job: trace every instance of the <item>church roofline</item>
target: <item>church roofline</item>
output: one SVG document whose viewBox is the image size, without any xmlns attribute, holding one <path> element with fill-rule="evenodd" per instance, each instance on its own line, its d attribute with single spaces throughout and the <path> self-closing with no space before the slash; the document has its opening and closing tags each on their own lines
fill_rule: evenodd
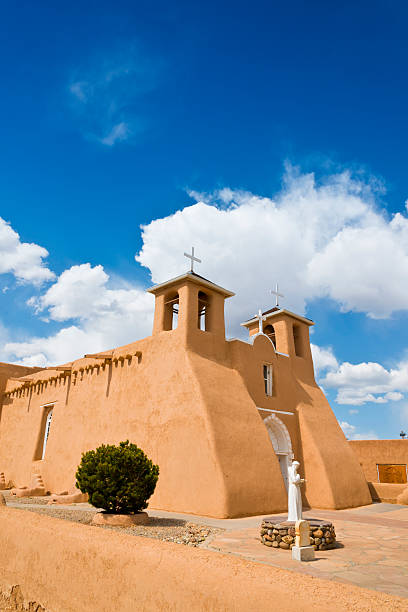
<svg viewBox="0 0 408 612">
<path fill-rule="evenodd" d="M 189 272 L 167 281 L 153 286 L 148 289 L 147 288 L 147 292 L 155 294 L 167 287 L 171 287 L 171 286 L 184 280 L 190 280 L 198 284 L 202 285 L 215 291 L 221 294 L 226 298 L 231 297 L 235 295 L 235 293 L 225 289 L 218 285 L 199 275 L 194 272 Z"/>
<path fill-rule="evenodd" d="M 266 320 L 270 319 L 276 316 L 276 315 L 280 315 L 285 314 L 297 319 L 310 326 L 314 325 L 313 321 L 309 319 L 296 314 L 288 310 L 284 309 L 279 309 L 274 308 L 263 313 L 262 313 Z M 249 320 L 242 323 L 241 322 L 241 326 L 248 327 L 252 324 L 259 321 L 257 317 L 254 317 Z"/>
</svg>

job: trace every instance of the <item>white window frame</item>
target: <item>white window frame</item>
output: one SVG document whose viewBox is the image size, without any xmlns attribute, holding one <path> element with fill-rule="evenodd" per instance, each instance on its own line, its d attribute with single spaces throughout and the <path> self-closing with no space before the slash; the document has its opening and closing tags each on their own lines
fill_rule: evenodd
<svg viewBox="0 0 408 612">
<path fill-rule="evenodd" d="M 267 396 L 272 396 L 273 394 L 273 368 L 271 364 L 264 364 L 263 367 L 263 374 L 264 378 L 265 392 Z"/>
</svg>

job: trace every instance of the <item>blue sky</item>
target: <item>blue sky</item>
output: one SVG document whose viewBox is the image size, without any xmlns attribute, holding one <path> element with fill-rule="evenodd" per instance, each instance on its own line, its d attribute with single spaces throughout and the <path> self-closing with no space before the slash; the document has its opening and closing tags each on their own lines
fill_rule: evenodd
<svg viewBox="0 0 408 612">
<path fill-rule="evenodd" d="M 272 302 L 267 290 L 279 280 L 287 308 L 306 314 L 317 322 L 312 336 L 320 381 L 349 437 L 398 437 L 401 428 L 408 428 L 408 242 L 406 157 L 408 84 L 407 6 L 401 2 L 306 3 L 182 2 L 73 2 L 66 4 L 22 2 L 3 8 L 0 29 L 0 56 L 3 94 L 0 99 L 2 146 L 0 170 L 1 218 L 10 225 L 0 225 L 0 360 L 41 365 L 71 359 L 78 354 L 128 342 L 150 333 L 152 302 L 143 292 L 148 285 L 185 271 L 183 252 L 195 243 L 203 262 L 200 273 L 238 293 L 227 310 L 230 335 L 242 334 L 238 323 Z"/>
</svg>

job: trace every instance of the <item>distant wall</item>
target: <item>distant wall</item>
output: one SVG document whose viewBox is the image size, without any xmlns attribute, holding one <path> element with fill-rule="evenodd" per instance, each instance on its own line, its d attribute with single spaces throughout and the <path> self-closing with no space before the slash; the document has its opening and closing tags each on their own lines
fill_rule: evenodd
<svg viewBox="0 0 408 612">
<path fill-rule="evenodd" d="M 152 539 L 121 534 L 95 527 L 81 525 L 20 510 L 0 508 L 0 522 L 2 529 L 2 553 L 0 557 L 0 605 L 2 610 L 19 611 L 31 609 L 59 612 L 110 612 L 117 609 L 122 612 L 201 611 L 267 612 L 273 609 L 282 612 L 314 611 L 318 609 L 342 612 L 353 610 L 406 610 L 406 599 L 287 571 L 223 554 Z"/>
<path fill-rule="evenodd" d="M 351 447 L 356 454 L 365 475 L 367 481 L 375 483 L 378 482 L 377 464 L 408 464 L 408 440 L 400 440 L 394 439 L 392 440 L 368 440 L 348 441 Z"/>
</svg>

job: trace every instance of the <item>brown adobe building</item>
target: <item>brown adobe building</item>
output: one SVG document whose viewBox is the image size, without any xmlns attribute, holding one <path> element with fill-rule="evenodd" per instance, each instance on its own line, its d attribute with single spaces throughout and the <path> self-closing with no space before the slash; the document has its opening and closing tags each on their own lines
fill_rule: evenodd
<svg viewBox="0 0 408 612">
<path fill-rule="evenodd" d="M 76 468 L 83 452 L 104 443 L 116 443 L 128 439 L 141 447 L 160 468 L 158 486 L 149 506 L 172 511 L 219 517 L 233 517 L 284 511 L 287 506 L 286 469 L 293 456 L 300 462 L 302 475 L 307 479 L 303 502 L 311 507 L 336 509 L 371 504 L 371 497 L 360 463 L 344 435 L 322 391 L 315 382 L 309 337 L 310 320 L 280 308 L 264 312 L 261 331 L 258 317 L 243 323 L 249 333 L 248 341 L 225 339 L 224 300 L 235 295 L 194 273 L 190 272 L 148 290 L 155 298 L 155 312 L 152 336 L 104 353 L 86 356 L 69 364 L 42 369 L 0 363 L 0 469 L 7 481 L 19 486 L 28 484 L 34 474 L 41 474 L 47 490 L 58 493 L 74 486 Z"/>
</svg>

